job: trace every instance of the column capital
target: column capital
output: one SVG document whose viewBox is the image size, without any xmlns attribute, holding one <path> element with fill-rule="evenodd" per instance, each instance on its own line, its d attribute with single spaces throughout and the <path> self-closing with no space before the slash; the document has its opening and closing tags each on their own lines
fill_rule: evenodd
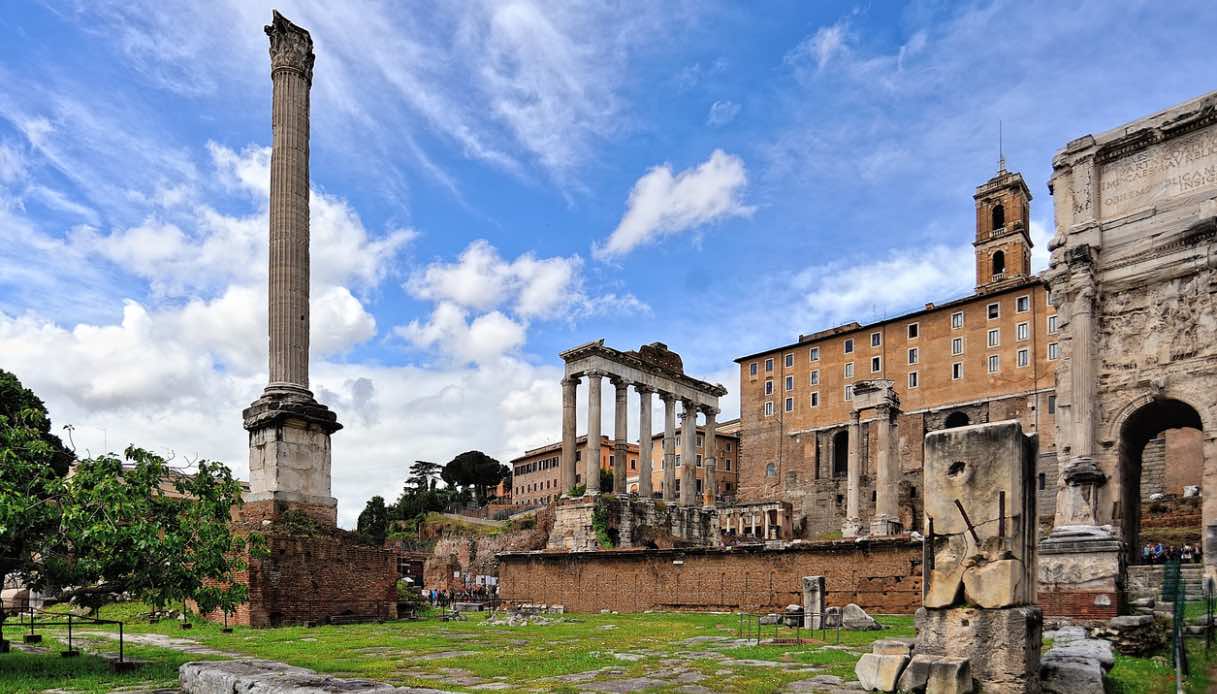
<svg viewBox="0 0 1217 694">
<path fill-rule="evenodd" d="M 715 417 L 721 413 L 719 409 L 710 405 L 701 405 L 697 407 L 698 410 L 709 417 Z"/>
<path fill-rule="evenodd" d="M 278 11 L 273 11 L 272 23 L 263 28 L 270 41 L 269 51 L 272 65 L 272 75 L 281 69 L 296 72 L 311 84 L 315 57 L 312 40 L 308 31 L 296 25 L 282 16 Z"/>
<path fill-rule="evenodd" d="M 652 394 L 658 391 L 657 389 L 651 386 L 641 383 L 633 383 L 633 386 L 636 392 L 641 395 Z"/>
<path fill-rule="evenodd" d="M 611 384 L 616 388 L 620 390 L 628 388 L 630 384 L 628 380 L 614 374 L 609 374 L 608 378 Z"/>
<path fill-rule="evenodd" d="M 562 378 L 560 384 L 567 387 L 574 386 L 578 386 L 581 381 L 581 377 L 578 375 L 573 375 Z"/>
<path fill-rule="evenodd" d="M 595 369 L 591 369 L 584 372 L 584 376 L 590 379 L 599 379 L 609 375 L 606 371 Z"/>
<path fill-rule="evenodd" d="M 675 394 L 666 391 L 658 390 L 657 391 L 660 399 L 666 403 L 675 403 L 678 398 Z"/>
<path fill-rule="evenodd" d="M 697 408 L 697 403 L 691 399 L 682 397 L 680 399 L 682 406 L 686 412 L 695 412 Z"/>
</svg>

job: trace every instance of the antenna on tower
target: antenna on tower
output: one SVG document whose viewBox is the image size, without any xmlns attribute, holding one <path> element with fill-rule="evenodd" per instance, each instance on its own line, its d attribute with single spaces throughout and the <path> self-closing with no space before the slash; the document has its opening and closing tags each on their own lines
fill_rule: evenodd
<svg viewBox="0 0 1217 694">
<path fill-rule="evenodd" d="M 999 173 L 1005 173 L 1006 169 L 1006 161 L 1004 155 L 1003 128 L 1002 122 L 999 118 Z"/>
</svg>

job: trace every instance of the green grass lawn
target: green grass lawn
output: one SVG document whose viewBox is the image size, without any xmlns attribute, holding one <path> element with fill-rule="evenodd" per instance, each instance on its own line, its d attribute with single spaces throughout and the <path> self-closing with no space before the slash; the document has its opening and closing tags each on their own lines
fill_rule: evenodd
<svg viewBox="0 0 1217 694">
<path fill-rule="evenodd" d="M 804 644 L 760 644 L 737 642 L 737 618 L 730 614 L 665 613 L 609 615 L 565 615 L 565 621 L 548 625 L 512 627 L 488 623 L 483 615 L 471 615 L 468 621 L 447 623 L 432 619 L 417 622 L 267 629 L 236 628 L 232 634 L 222 634 L 220 626 L 196 619 L 188 631 L 168 619 L 152 625 L 139 617 L 148 607 L 130 603 L 105 607 L 101 617 L 126 620 L 129 635 L 155 634 L 191 640 L 227 653 L 272 659 L 338 676 L 373 679 L 403 686 L 426 686 L 469 692 L 475 685 L 500 682 L 512 685 L 510 691 L 579 691 L 587 682 L 638 677 L 640 691 L 673 691 L 687 681 L 725 692 L 776 692 L 795 681 L 830 674 L 851 681 L 855 662 L 876 638 L 912 638 L 912 616 L 877 616 L 886 629 L 870 632 L 841 632 L 839 645 L 831 632 L 824 643 L 803 631 Z M 148 662 L 138 673 L 112 675 L 101 658 L 90 655 L 68 660 L 57 656 L 62 645 L 51 642 L 49 654 L 12 654 L 0 656 L 0 688 L 5 692 L 38 692 L 54 688 L 93 693 L 140 684 L 173 683 L 179 664 L 202 657 L 152 646 L 128 645 L 129 656 Z M 1172 670 L 1168 658 L 1120 658 L 1112 674 L 1118 692 L 1173 692 Z M 1205 691 L 1210 661 L 1205 659 L 1203 640 L 1191 640 L 1193 676 L 1189 691 Z M 117 643 L 97 638 L 85 642 L 87 650 L 115 652 Z M 84 631 L 100 631 L 102 627 L 83 627 Z"/>
</svg>

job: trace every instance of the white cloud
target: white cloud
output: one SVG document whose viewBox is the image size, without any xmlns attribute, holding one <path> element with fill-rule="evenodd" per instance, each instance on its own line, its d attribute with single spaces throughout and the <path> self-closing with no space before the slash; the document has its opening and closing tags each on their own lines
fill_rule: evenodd
<svg viewBox="0 0 1217 694">
<path fill-rule="evenodd" d="M 714 127 L 720 127 L 728 124 L 734 120 L 741 109 L 740 105 L 729 100 L 716 100 L 711 106 L 707 118 L 707 125 Z"/>
<path fill-rule="evenodd" d="M 814 63 L 817 70 L 822 70 L 838 55 L 847 51 L 848 21 L 843 19 L 829 26 L 821 27 L 813 34 L 805 39 L 786 56 L 786 63 L 796 66 L 800 63 L 809 60 Z"/>
<path fill-rule="evenodd" d="M 470 321 L 466 310 L 451 302 L 441 302 L 436 307 L 427 321 L 415 320 L 406 325 L 395 328 L 394 332 L 419 348 L 433 350 L 442 357 L 441 361 L 461 365 L 470 363 L 483 364 L 496 360 L 503 355 L 518 351 L 524 345 L 526 334 L 526 325 L 512 320 L 499 311 L 493 311 L 480 315 Z"/>
<path fill-rule="evenodd" d="M 23 152 L 12 143 L 0 142 L 0 183 L 13 183 L 25 177 L 27 164 Z"/>
<path fill-rule="evenodd" d="M 669 163 L 654 167 L 636 182 L 627 201 L 627 209 L 618 225 L 603 245 L 596 245 L 592 254 L 599 259 L 610 259 L 625 255 L 635 248 L 666 235 L 676 234 L 731 217 L 748 217 L 755 209 L 744 204 L 742 197 L 747 184 L 747 175 L 743 161 L 735 156 L 716 149 L 707 160 L 696 167 L 674 174 Z"/>
</svg>

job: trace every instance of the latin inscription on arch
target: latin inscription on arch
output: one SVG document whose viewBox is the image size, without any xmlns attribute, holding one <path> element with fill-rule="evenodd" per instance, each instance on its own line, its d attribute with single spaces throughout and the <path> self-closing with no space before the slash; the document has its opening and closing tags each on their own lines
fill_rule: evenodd
<svg viewBox="0 0 1217 694">
<path fill-rule="evenodd" d="M 1197 132 L 1143 149 L 1128 156 L 1102 165 L 1100 171 L 1100 210 L 1103 219 L 1112 219 L 1140 210 L 1160 201 L 1205 189 L 1217 189 L 1217 129 L 1210 127 Z"/>
</svg>

